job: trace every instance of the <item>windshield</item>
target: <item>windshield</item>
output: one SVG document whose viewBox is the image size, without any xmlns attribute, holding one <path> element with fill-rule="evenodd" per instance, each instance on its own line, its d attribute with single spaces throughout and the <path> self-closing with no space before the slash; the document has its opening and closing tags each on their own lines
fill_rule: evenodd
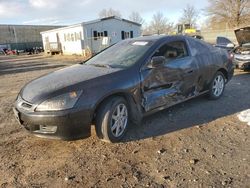
<svg viewBox="0 0 250 188">
<path fill-rule="evenodd" d="M 120 42 L 109 48 L 98 54 L 86 62 L 87 65 L 99 66 L 101 67 L 122 68 L 127 68 L 135 64 L 146 52 L 150 47 L 152 43 L 152 41 L 146 41 L 127 40 Z"/>
</svg>

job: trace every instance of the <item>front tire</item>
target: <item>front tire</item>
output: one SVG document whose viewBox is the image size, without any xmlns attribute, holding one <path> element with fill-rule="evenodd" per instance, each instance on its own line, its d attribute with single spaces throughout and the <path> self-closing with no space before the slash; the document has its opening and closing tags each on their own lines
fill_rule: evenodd
<svg viewBox="0 0 250 188">
<path fill-rule="evenodd" d="M 225 87 L 225 77 L 223 73 L 219 71 L 215 74 L 215 75 L 210 85 L 209 90 L 209 98 L 213 100 L 219 99 L 223 94 Z"/>
<path fill-rule="evenodd" d="M 124 136 L 127 131 L 129 122 L 129 107 L 126 100 L 124 98 L 120 97 L 113 97 L 105 102 L 101 105 L 97 112 L 96 121 L 96 125 L 95 125 L 97 136 L 104 141 L 109 142 L 119 142 Z"/>
</svg>

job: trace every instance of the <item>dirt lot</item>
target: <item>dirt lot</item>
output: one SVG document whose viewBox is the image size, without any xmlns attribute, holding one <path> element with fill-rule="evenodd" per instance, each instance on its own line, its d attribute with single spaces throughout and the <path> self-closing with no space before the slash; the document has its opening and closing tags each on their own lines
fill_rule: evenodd
<svg viewBox="0 0 250 188">
<path fill-rule="evenodd" d="M 19 126 L 15 119 L 11 108 L 16 96 L 23 85 L 34 78 L 57 69 L 79 62 L 81 58 L 44 57 L 40 55 L 32 56 L 8 57 L 0 56 L 0 169 L 0 187 L 7 187 L 242 187 L 250 187 L 250 126 L 238 120 L 237 113 L 250 108 L 250 73 L 237 72 L 232 80 L 227 86 L 223 97 L 217 101 L 209 101 L 203 96 L 155 114 L 144 119 L 143 124 L 131 128 L 123 142 L 118 144 L 110 144 L 99 141 L 94 132 L 90 138 L 71 142 L 41 139 L 30 135 Z"/>
</svg>

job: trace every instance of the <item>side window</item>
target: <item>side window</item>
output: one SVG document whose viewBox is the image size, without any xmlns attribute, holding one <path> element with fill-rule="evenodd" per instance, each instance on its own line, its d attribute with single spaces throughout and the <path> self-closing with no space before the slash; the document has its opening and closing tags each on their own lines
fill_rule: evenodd
<svg viewBox="0 0 250 188">
<path fill-rule="evenodd" d="M 157 50 L 153 56 L 153 57 L 158 56 L 163 56 L 168 60 L 170 60 L 184 57 L 188 56 L 188 55 L 185 43 L 181 41 L 176 41 L 178 42 L 171 42 L 166 44 L 162 46 Z"/>
</svg>

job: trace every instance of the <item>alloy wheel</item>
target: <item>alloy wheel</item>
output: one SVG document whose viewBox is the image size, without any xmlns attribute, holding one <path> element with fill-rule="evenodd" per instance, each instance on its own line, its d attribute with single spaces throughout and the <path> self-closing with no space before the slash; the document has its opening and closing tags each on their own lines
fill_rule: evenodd
<svg viewBox="0 0 250 188">
<path fill-rule="evenodd" d="M 128 118 L 128 112 L 127 108 L 125 104 L 119 104 L 115 109 L 112 115 L 111 120 L 111 131 L 113 135 L 113 136 L 117 137 L 121 136 L 124 132 L 127 126 Z"/>
<path fill-rule="evenodd" d="M 222 94 L 224 87 L 224 83 L 225 85 L 224 81 L 224 77 L 223 79 L 222 75 L 217 75 L 215 79 L 214 80 L 212 90 L 213 88 L 213 94 L 217 97 L 218 97 Z"/>
</svg>

